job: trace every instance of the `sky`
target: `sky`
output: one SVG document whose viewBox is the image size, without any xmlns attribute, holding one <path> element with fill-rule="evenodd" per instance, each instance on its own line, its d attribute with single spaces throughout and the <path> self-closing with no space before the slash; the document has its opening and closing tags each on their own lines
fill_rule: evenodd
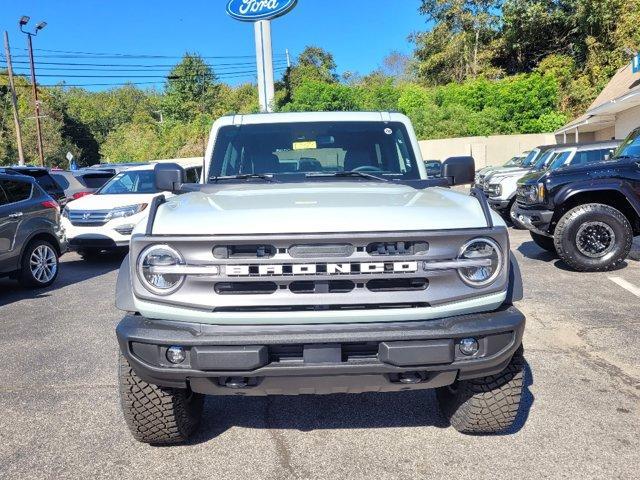
<svg viewBox="0 0 640 480">
<path fill-rule="evenodd" d="M 30 28 L 42 19 L 48 24 L 34 39 L 38 84 L 53 84 L 63 79 L 69 84 L 124 83 L 129 80 L 145 86 L 162 85 L 162 77 L 186 50 L 203 55 L 214 66 L 221 79 L 233 85 L 255 79 L 253 25 L 232 19 L 225 12 L 226 0 L 154 0 L 0 0 L 0 29 L 9 32 L 14 68 L 18 73 L 27 73 L 26 38 L 18 29 L 18 20 L 23 14 L 31 17 Z M 297 6 L 286 15 L 272 21 L 272 37 L 276 78 L 280 78 L 285 62 L 285 50 L 289 49 L 293 58 L 308 45 L 320 46 L 333 54 L 340 73 L 347 71 L 366 74 L 380 66 L 383 58 L 393 50 L 409 54 L 413 49 L 408 37 L 412 32 L 426 30 L 425 18 L 418 14 L 419 0 L 299 0 Z M 161 56 L 165 58 L 127 58 L 122 55 Z M 92 85 L 91 90 L 110 88 L 102 85 Z M 94 77 L 71 77 L 71 75 L 98 75 Z M 111 55 L 84 55 L 84 53 Z"/>
</svg>

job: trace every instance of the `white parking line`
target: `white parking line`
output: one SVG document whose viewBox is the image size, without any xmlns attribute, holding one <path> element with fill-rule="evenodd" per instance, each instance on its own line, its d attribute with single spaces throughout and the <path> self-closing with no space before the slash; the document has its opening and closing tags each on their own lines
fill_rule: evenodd
<svg viewBox="0 0 640 480">
<path fill-rule="evenodd" d="M 640 298 L 640 288 L 629 282 L 620 277 L 608 277 L 610 280 L 631 293 Z"/>
</svg>

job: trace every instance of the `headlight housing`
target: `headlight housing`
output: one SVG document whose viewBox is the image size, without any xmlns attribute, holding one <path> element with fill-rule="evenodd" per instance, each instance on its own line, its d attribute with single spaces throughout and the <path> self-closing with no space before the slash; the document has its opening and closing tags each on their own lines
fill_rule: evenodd
<svg viewBox="0 0 640 480">
<path fill-rule="evenodd" d="M 148 204 L 142 203 L 144 204 L 128 205 L 130 206 L 119 207 L 112 209 L 106 216 L 105 220 L 108 221 L 118 218 L 123 218 L 127 217 L 132 216 L 145 210 Z"/>
<path fill-rule="evenodd" d="M 519 187 L 519 195 L 526 203 L 533 204 L 543 203 L 545 199 L 545 188 L 543 183 L 539 183 L 538 185 L 523 185 Z"/>
<path fill-rule="evenodd" d="M 460 260 L 477 260 L 480 265 L 459 268 L 458 272 L 463 282 L 470 286 L 477 288 L 483 287 L 494 282 L 499 275 L 503 267 L 503 255 L 500 246 L 494 240 L 487 238 L 476 238 L 465 243 L 461 249 L 458 258 Z"/>
<path fill-rule="evenodd" d="M 184 264 L 184 258 L 177 250 L 167 245 L 151 245 L 142 251 L 137 262 L 137 269 L 138 277 L 145 288 L 152 293 L 159 295 L 168 295 L 178 290 L 183 284 L 185 279 L 184 275 L 161 273 L 154 271 L 156 267 L 170 267 Z"/>
<path fill-rule="evenodd" d="M 502 185 L 500 184 L 489 184 L 486 191 L 488 195 L 494 197 L 498 197 L 502 195 Z"/>
</svg>

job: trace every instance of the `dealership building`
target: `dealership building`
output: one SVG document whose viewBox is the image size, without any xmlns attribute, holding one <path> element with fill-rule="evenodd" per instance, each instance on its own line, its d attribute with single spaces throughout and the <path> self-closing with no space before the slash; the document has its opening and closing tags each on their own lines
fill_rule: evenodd
<svg viewBox="0 0 640 480">
<path fill-rule="evenodd" d="M 635 58 L 633 62 L 620 69 L 587 110 L 585 114 L 571 122 L 555 132 L 557 143 L 564 143 L 602 141 L 613 139 L 623 139 L 634 129 L 640 126 L 640 56 Z"/>
</svg>

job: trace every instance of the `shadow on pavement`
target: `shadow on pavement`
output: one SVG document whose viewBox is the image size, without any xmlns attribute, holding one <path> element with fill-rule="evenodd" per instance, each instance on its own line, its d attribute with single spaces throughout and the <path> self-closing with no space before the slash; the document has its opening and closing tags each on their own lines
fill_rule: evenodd
<svg viewBox="0 0 640 480">
<path fill-rule="evenodd" d="M 16 281 L 9 278 L 0 278 L 0 307 L 26 299 L 42 298 L 50 296 L 53 291 L 99 276 L 118 269 L 127 253 L 119 251 L 111 253 L 100 255 L 85 261 L 76 255 L 72 254 L 67 254 L 61 258 L 59 274 L 54 283 L 49 287 L 41 289 L 34 289 L 24 288 Z"/>
<path fill-rule="evenodd" d="M 433 389 L 409 392 L 326 395 L 274 396 L 270 397 L 210 396 L 206 397 L 202 426 L 189 443 L 194 444 L 203 443 L 215 438 L 233 427 L 261 429 L 279 429 L 305 431 L 337 429 L 354 429 L 422 427 L 450 428 L 449 423 L 440 412 Z M 523 394 L 516 421 L 510 429 L 498 435 L 511 435 L 521 431 L 527 420 L 535 398 L 529 388 L 533 383 L 533 375 L 529 365 L 525 360 L 525 370 Z"/>
</svg>

